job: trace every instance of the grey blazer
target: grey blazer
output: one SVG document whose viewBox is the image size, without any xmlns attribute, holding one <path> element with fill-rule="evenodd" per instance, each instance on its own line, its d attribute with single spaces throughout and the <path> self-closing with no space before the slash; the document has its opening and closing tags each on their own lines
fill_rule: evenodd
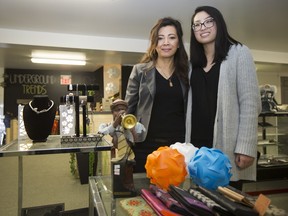
<svg viewBox="0 0 288 216">
<path fill-rule="evenodd" d="M 155 66 L 154 66 L 152 61 L 148 63 L 142 63 L 136 64 L 133 68 L 129 78 L 126 93 L 125 99 L 128 103 L 128 113 L 135 115 L 138 121 L 143 124 L 147 131 L 137 140 L 140 142 L 144 141 L 147 135 L 149 123 L 150 121 L 154 98 L 156 90 L 155 72 L 156 72 Z M 183 94 L 184 102 L 184 110 L 186 110 L 186 101 L 187 90 L 184 84 L 180 81 L 181 85 Z"/>
</svg>

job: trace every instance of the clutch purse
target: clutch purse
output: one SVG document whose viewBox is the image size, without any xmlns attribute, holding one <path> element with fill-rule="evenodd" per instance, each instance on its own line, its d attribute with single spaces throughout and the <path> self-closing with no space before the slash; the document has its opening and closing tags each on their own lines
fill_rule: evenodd
<svg viewBox="0 0 288 216">
<path fill-rule="evenodd" d="M 193 188 L 190 188 L 188 191 L 190 194 L 199 200 L 204 203 L 214 212 L 218 213 L 219 216 L 232 216 L 234 215 L 222 206 L 217 203 L 216 202 L 205 195 L 203 194 L 199 191 Z"/>
<path fill-rule="evenodd" d="M 141 216 L 146 215 L 153 216 L 157 216 L 157 215 L 153 209 L 147 203 L 142 197 L 138 196 L 131 198 L 121 199 L 119 203 L 122 208 L 125 212 L 123 212 L 123 214 L 131 216 Z"/>
<path fill-rule="evenodd" d="M 236 216 L 244 216 L 242 215 L 249 216 L 257 216 L 259 215 L 257 211 L 247 206 L 240 203 L 235 202 L 216 191 L 206 189 L 206 188 L 199 186 L 198 189 L 199 191 L 213 200 L 217 203 L 222 206 L 226 209 L 231 213 Z"/>
<path fill-rule="evenodd" d="M 154 185 L 150 185 L 149 189 L 167 208 L 174 212 L 178 213 L 182 215 L 191 215 L 191 214 L 188 209 L 172 197 L 167 191 L 163 190 L 160 188 Z"/>
<path fill-rule="evenodd" d="M 254 204 L 243 195 L 239 193 L 235 192 L 237 191 L 232 190 L 227 187 L 223 187 L 219 186 L 218 189 L 219 192 L 228 197 L 236 202 L 238 202 L 251 208 L 254 208 Z"/>
<path fill-rule="evenodd" d="M 141 189 L 141 195 L 142 197 L 150 206 L 156 213 L 159 216 L 181 216 L 181 215 L 168 209 L 152 192 L 146 189 Z"/>
<path fill-rule="evenodd" d="M 192 214 L 199 216 L 215 216 L 215 213 L 207 206 L 202 202 L 198 200 L 189 193 L 189 192 L 178 187 L 173 185 L 170 185 L 168 190 L 169 194 L 179 202 L 185 206 Z"/>
</svg>

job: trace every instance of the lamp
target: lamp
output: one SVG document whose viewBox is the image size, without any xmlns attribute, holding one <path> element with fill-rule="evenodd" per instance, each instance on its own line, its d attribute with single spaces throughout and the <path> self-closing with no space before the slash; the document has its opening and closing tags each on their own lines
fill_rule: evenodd
<svg viewBox="0 0 288 216">
<path fill-rule="evenodd" d="M 76 65 L 86 65 L 86 58 L 85 54 L 81 53 L 70 52 L 56 51 L 49 51 L 35 50 L 37 51 L 32 51 L 32 56 L 31 61 L 34 63 L 53 64 Z"/>
</svg>

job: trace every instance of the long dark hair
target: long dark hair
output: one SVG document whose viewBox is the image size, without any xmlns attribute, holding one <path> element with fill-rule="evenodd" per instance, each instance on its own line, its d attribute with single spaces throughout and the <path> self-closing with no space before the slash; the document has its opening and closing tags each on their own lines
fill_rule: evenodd
<svg viewBox="0 0 288 216">
<path fill-rule="evenodd" d="M 215 42 L 215 53 L 213 62 L 221 62 L 226 59 L 229 50 L 231 45 L 236 44 L 234 45 L 241 44 L 241 43 L 230 36 L 227 29 L 227 26 L 223 17 L 220 11 L 217 9 L 213 7 L 209 6 L 202 6 L 196 8 L 192 17 L 191 21 L 191 25 L 190 48 L 190 63 L 191 61 L 193 67 L 205 67 L 207 64 L 207 60 L 204 51 L 203 45 L 196 40 L 192 27 L 194 23 L 194 19 L 197 13 L 204 11 L 210 15 L 214 20 L 216 24 L 217 28 L 217 32 Z"/>
<path fill-rule="evenodd" d="M 176 30 L 179 42 L 179 47 L 176 52 L 174 58 L 175 73 L 187 86 L 188 84 L 188 71 L 189 65 L 188 60 L 188 56 L 185 49 L 183 41 L 183 32 L 181 24 L 179 21 L 174 19 L 170 17 L 164 17 L 166 18 L 159 19 L 150 32 L 150 45 L 147 51 L 144 55 L 141 61 L 143 63 L 147 63 L 153 60 L 154 66 L 159 54 L 157 53 L 156 49 L 158 42 L 158 35 L 160 28 L 167 26 L 174 26 Z"/>
</svg>

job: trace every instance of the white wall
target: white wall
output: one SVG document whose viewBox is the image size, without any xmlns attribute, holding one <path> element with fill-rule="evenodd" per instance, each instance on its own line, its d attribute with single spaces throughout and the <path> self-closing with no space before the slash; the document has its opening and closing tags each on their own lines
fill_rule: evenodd
<svg viewBox="0 0 288 216">
<path fill-rule="evenodd" d="M 136 52 L 145 52 L 149 44 L 149 40 L 147 39 L 122 38 L 106 37 L 90 36 L 86 36 L 74 34 L 67 34 L 44 32 L 28 31 L 20 30 L 16 30 L 6 29 L 0 28 L 0 33 L 1 37 L 0 39 L 0 43 L 5 44 L 31 45 L 40 46 L 46 46 L 62 48 L 70 48 L 98 50 L 113 51 Z"/>
<path fill-rule="evenodd" d="M 90 49 L 111 51 L 138 52 L 142 53 L 146 51 L 149 44 L 149 39 L 120 38 L 108 37 L 87 36 L 72 34 L 66 34 L 46 32 L 27 31 L 21 30 L 16 30 L 6 29 L 0 28 L 0 36 L 1 34 L 0 43 L 3 44 L 10 44 L 42 46 L 46 46 L 64 48 Z M 251 50 L 253 57 L 255 61 L 271 63 L 277 63 L 288 64 L 288 53 L 266 51 L 264 50 Z M 189 54 L 189 44 L 185 42 L 185 48 Z"/>
<path fill-rule="evenodd" d="M 274 52 L 262 50 L 251 50 L 252 56 L 253 54 L 254 61 L 261 62 L 269 63 L 273 63 L 288 64 L 288 53 L 278 52 Z"/>
</svg>

